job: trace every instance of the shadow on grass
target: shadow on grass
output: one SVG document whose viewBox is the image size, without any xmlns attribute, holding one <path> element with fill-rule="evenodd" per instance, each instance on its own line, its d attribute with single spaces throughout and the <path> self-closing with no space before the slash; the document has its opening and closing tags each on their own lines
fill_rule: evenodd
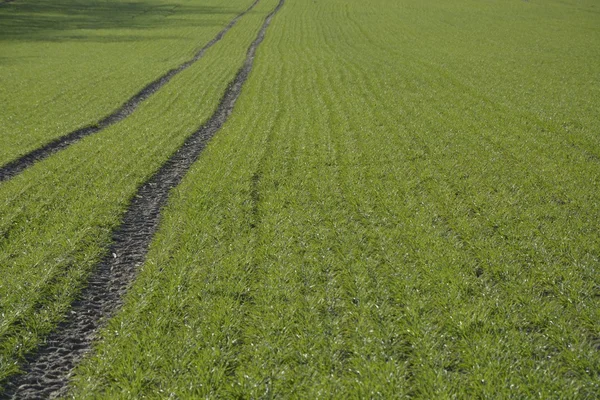
<svg viewBox="0 0 600 400">
<path fill-rule="evenodd" d="M 33 60 L 39 58 L 38 56 L 14 56 L 8 57 L 0 55 L 0 66 L 11 65 L 16 65 L 28 60 Z"/>
<path fill-rule="evenodd" d="M 152 40 L 157 38 L 146 32 L 142 35 L 130 34 L 136 30 L 166 29 L 173 27 L 221 25 L 207 16 L 217 14 L 236 14 L 235 10 L 226 6 L 215 7 L 192 5 L 184 1 L 140 0 L 121 1 L 115 0 L 101 1 L 79 0 L 21 0 L 4 4 L 0 9 L 0 41 L 89 41 L 93 42 L 118 41 Z M 116 30 L 114 35 L 106 34 L 108 30 Z M 119 30 L 127 31 L 125 35 L 119 35 Z M 99 29 L 102 33 L 94 32 Z"/>
</svg>

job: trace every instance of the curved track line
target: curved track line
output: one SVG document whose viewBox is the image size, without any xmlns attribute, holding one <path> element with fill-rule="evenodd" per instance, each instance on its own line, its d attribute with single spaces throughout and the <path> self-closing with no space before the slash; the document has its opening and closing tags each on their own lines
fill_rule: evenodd
<svg viewBox="0 0 600 400">
<path fill-rule="evenodd" d="M 168 83 L 172 78 L 192 65 L 200 59 L 209 48 L 222 39 L 225 34 L 236 24 L 238 20 L 255 7 L 260 0 L 255 0 L 250 7 L 238 15 L 210 41 L 201 49 L 199 50 L 193 58 L 185 62 L 176 68 L 172 69 L 147 85 L 116 110 L 95 124 L 80 128 L 56 139 L 0 167 L 0 182 L 6 181 L 17 175 L 36 162 L 44 159 L 56 152 L 66 148 L 83 138 L 96 133 L 124 119 L 133 113 L 139 105 Z"/>
<path fill-rule="evenodd" d="M 254 42 L 250 45 L 245 62 L 225 91 L 217 109 L 210 119 L 185 141 L 182 147 L 161 167 L 159 171 L 139 188 L 120 225 L 113 234 L 114 241 L 107 254 L 89 278 L 88 285 L 82 292 L 79 299 L 72 304 L 72 309 L 65 322 L 61 323 L 40 350 L 28 359 L 28 364 L 24 366 L 25 374 L 14 377 L 8 383 L 6 392 L 0 398 L 24 399 L 56 397 L 65 394 L 73 368 L 90 348 L 99 327 L 122 303 L 122 298 L 136 274 L 137 269 L 144 261 L 151 241 L 158 226 L 161 208 L 167 201 L 170 189 L 178 185 L 190 167 L 197 159 L 207 143 L 228 119 L 241 92 L 243 85 L 252 69 L 256 50 L 264 38 L 266 30 L 274 16 L 283 5 L 284 0 L 280 0 L 275 9 L 268 14 Z"/>
</svg>

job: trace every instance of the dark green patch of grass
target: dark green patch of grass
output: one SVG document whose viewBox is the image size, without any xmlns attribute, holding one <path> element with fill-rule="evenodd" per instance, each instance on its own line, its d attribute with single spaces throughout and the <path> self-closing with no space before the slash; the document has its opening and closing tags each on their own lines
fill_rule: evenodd
<svg viewBox="0 0 600 400">
<path fill-rule="evenodd" d="M 0 9 L 0 102 L 2 109 L 0 116 L 0 166 L 34 149 L 74 130 L 97 122 L 120 106 L 145 86 L 169 70 L 188 60 L 213 37 L 248 4 L 228 3 L 216 0 L 198 2 L 187 0 L 148 0 L 138 1 L 116 0 L 102 1 L 62 0 L 20 0 Z"/>
</svg>

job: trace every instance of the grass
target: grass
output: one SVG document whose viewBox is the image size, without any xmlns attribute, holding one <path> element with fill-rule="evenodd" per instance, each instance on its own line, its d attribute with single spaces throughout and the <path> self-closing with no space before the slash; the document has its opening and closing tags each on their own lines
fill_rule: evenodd
<svg viewBox="0 0 600 400">
<path fill-rule="evenodd" d="M 19 363 L 63 317 L 85 281 L 87 275 L 104 253 L 111 238 L 111 232 L 118 223 L 138 187 L 153 174 L 182 143 L 193 132 L 214 112 L 220 98 L 242 64 L 248 47 L 256 35 L 266 15 L 274 6 L 275 0 L 264 0 L 251 12 L 244 16 L 221 41 L 207 51 L 203 59 L 176 77 L 158 93 L 147 101 L 127 119 L 31 167 L 15 178 L 0 185 L 0 322 L 0 381 L 19 370 Z M 238 3 L 247 7 L 248 1 Z"/>
<path fill-rule="evenodd" d="M 0 166 L 54 139 L 81 127 L 95 123 L 118 107 L 147 84 L 169 70 L 188 60 L 232 19 L 250 5 L 250 1 L 225 2 L 217 0 L 207 0 L 200 3 L 188 0 L 150 0 L 134 1 L 116 0 L 91 2 L 82 0 L 20 0 L 0 7 L 0 102 L 2 109 L 0 116 Z"/>
<path fill-rule="evenodd" d="M 600 209 L 599 116 L 600 14 L 594 1 L 503 2 L 387 0 L 330 2 L 288 1 L 272 23 L 233 115 L 174 193 L 148 257 L 119 314 L 109 322 L 93 354 L 78 368 L 72 393 L 76 398 L 203 398 L 596 398 L 600 393 L 600 282 L 598 278 Z"/>
</svg>

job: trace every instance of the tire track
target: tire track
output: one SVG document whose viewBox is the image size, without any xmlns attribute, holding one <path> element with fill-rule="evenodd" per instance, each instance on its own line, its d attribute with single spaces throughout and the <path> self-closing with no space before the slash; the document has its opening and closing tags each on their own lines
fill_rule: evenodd
<svg viewBox="0 0 600 400">
<path fill-rule="evenodd" d="M 9 380 L 1 399 L 12 399 L 52 398 L 66 394 L 68 381 L 76 364 L 90 348 L 99 327 L 122 303 L 122 298 L 136 274 L 137 269 L 144 261 L 151 241 L 158 227 L 161 209 L 168 199 L 170 189 L 178 185 L 190 167 L 197 159 L 207 143 L 228 119 L 241 92 L 242 88 L 252 69 L 256 51 L 263 39 L 273 17 L 284 4 L 284 0 L 280 0 L 277 6 L 267 16 L 257 36 L 248 49 L 245 62 L 227 88 L 215 112 L 167 161 L 158 172 L 140 187 L 124 216 L 122 223 L 113 234 L 113 242 L 107 254 L 89 278 L 88 285 L 82 292 L 78 300 L 74 302 L 70 313 L 35 355 L 28 357 L 23 373 Z"/>
<path fill-rule="evenodd" d="M 166 73 L 155 80 L 148 84 L 120 107 L 98 122 L 78 129 L 56 139 L 0 167 L 0 182 L 6 181 L 17 175 L 33 164 L 48 157 L 53 154 L 70 146 L 85 137 L 96 133 L 116 123 L 121 121 L 133 113 L 137 108 L 141 104 L 164 86 L 175 76 L 189 67 L 202 58 L 205 52 L 224 37 L 224 36 L 237 22 L 241 18 L 247 13 L 253 9 L 260 0 L 255 0 L 248 9 L 239 14 L 209 42 L 201 49 L 197 52 L 193 58 L 170 70 Z"/>
</svg>

